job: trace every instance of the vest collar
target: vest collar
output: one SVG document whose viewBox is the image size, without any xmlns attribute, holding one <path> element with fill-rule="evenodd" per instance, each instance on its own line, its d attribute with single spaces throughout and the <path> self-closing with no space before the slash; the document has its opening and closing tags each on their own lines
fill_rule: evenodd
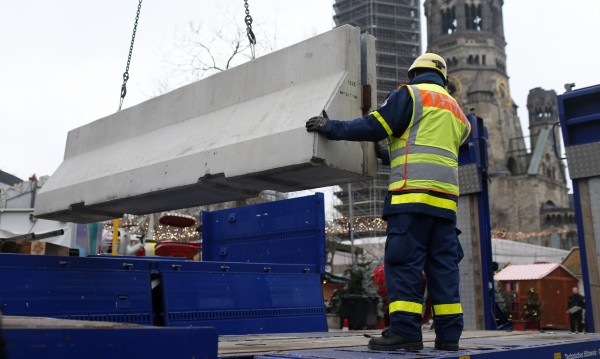
<svg viewBox="0 0 600 359">
<path fill-rule="evenodd" d="M 441 78 L 437 74 L 431 73 L 425 73 L 415 77 L 409 84 L 412 85 L 424 83 L 429 83 L 438 85 L 442 87 L 445 87 Z"/>
</svg>

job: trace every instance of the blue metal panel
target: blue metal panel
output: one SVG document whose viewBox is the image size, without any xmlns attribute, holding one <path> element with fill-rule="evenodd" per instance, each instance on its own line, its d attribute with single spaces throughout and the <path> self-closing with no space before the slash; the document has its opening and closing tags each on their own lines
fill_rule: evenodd
<svg viewBox="0 0 600 359">
<path fill-rule="evenodd" d="M 202 213 L 203 239 L 202 257 L 204 261 L 303 264 L 308 264 L 316 266 L 319 273 L 323 274 L 325 270 L 325 222 L 324 197 L 321 192 L 315 195 L 231 209 Z"/>
<path fill-rule="evenodd" d="M 311 265 L 291 264 L 265 263 L 224 262 L 202 262 L 168 258 L 168 260 L 163 260 L 155 263 L 155 270 L 157 273 L 177 271 L 200 272 L 238 272 L 259 274 L 264 273 L 290 273 L 294 274 L 303 273 L 308 273 L 317 274 L 316 267 Z"/>
<path fill-rule="evenodd" d="M 600 85 L 596 85 L 591 87 L 580 89 L 557 96 L 562 137 L 565 147 L 577 146 L 596 142 L 600 142 Z M 585 244 L 585 229 L 583 225 L 579 186 L 579 179 L 573 180 L 574 201 L 582 270 L 584 288 L 586 293 L 591 293 L 589 277 L 588 256 L 595 257 L 594 253 L 589 254 Z M 595 332 L 594 320 L 594 316 L 599 314 L 593 312 L 592 301 L 587 301 L 586 306 L 586 330 L 590 332 Z"/>
<path fill-rule="evenodd" d="M 151 294 L 150 289 L 150 273 L 145 265 L 136 265 L 126 259 L 103 261 L 87 258 L 21 255 L 17 254 L 1 254 L 0 259 L 0 307 L 6 315 L 41 316 L 59 318 L 149 324 L 153 323 Z"/>
<path fill-rule="evenodd" d="M 51 358 L 121 359 L 140 358 L 189 358 L 216 359 L 218 346 L 217 332 L 212 328 L 177 328 L 159 329 L 139 328 L 135 329 L 127 328 L 115 329 L 5 329 L 3 332 L 7 341 L 8 357 L 12 359 Z"/>
<path fill-rule="evenodd" d="M 479 214 L 479 234 L 480 240 L 482 272 L 482 287 L 486 292 L 482 294 L 484 298 L 485 328 L 489 330 L 493 329 L 497 329 L 494 282 L 493 278 L 494 274 L 492 254 L 490 214 L 489 210 L 488 177 L 487 130 L 484 125 L 482 119 L 474 115 L 468 115 L 467 117 L 471 124 L 472 129 L 468 140 L 459 150 L 459 165 L 464 166 L 474 164 L 477 166 L 481 190 L 477 195 Z"/>
<path fill-rule="evenodd" d="M 600 137 L 600 85 L 596 85 L 591 87 L 580 89 L 557 96 L 559 114 L 564 144 L 567 147 L 574 145 L 579 145 L 598 141 Z"/>
<path fill-rule="evenodd" d="M 168 271 L 161 269 L 161 283 L 163 299 L 163 319 L 166 326 L 214 326 L 220 335 L 229 334 L 279 333 L 288 332 L 311 332 L 328 331 L 319 273 L 301 273 L 303 266 L 296 266 L 296 273 L 278 273 L 278 267 L 273 267 L 270 272 L 247 270 L 248 265 L 241 263 L 228 263 L 227 271 L 197 271 L 182 269 Z"/>
<path fill-rule="evenodd" d="M 578 239 L 578 243 L 580 251 L 580 261 L 582 272 L 583 285 L 585 293 L 592 293 L 590 283 L 589 276 L 588 255 L 595 257 L 595 253 L 592 251 L 589 255 L 585 243 L 585 234 L 583 222 L 583 215 L 581 207 L 579 184 L 579 180 L 575 180 L 572 182 L 573 186 L 573 195 L 575 211 Z M 595 332 L 594 317 L 597 314 L 593 312 L 592 300 L 586 300 L 586 310 L 585 314 L 586 318 L 585 323 L 585 331 L 590 332 Z"/>
</svg>

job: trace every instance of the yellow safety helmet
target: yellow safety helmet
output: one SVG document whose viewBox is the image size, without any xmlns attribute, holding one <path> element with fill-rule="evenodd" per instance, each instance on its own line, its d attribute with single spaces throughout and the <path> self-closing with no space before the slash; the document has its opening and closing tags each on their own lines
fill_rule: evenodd
<svg viewBox="0 0 600 359">
<path fill-rule="evenodd" d="M 441 74 L 445 82 L 447 81 L 447 67 L 444 59 L 440 56 L 434 53 L 425 53 L 425 54 L 418 56 L 408 70 L 409 77 L 412 70 L 419 68 L 426 69 L 431 69 L 435 70 Z"/>
</svg>

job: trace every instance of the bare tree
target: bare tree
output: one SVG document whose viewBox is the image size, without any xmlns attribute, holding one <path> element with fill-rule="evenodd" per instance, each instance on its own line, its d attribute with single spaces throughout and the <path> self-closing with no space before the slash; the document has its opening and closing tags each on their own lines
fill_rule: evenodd
<svg viewBox="0 0 600 359">
<path fill-rule="evenodd" d="M 184 28 L 176 30 L 175 39 L 173 43 L 173 49 L 169 50 L 163 57 L 165 64 L 166 70 L 160 79 L 156 80 L 156 90 L 154 95 L 166 93 L 172 89 L 226 70 L 251 60 L 250 45 L 244 25 L 241 21 L 230 16 L 223 26 L 218 29 L 208 28 L 203 24 L 190 20 Z M 255 46 L 256 56 L 274 51 L 276 47 L 276 31 L 272 31 L 270 36 L 261 32 L 261 25 L 256 25 L 255 31 L 259 40 Z"/>
<path fill-rule="evenodd" d="M 245 34 L 245 30 L 238 25 L 233 26 L 230 31 L 226 32 L 222 30 L 218 30 L 214 32 L 204 30 L 201 24 L 190 21 L 188 24 L 188 32 L 178 39 L 177 45 L 183 52 L 187 54 L 187 58 L 180 62 L 171 63 L 185 73 L 191 74 L 194 80 L 198 80 L 216 72 L 224 71 L 244 60 L 247 61 L 251 57 L 246 53 L 249 48 L 249 43 Z"/>
</svg>

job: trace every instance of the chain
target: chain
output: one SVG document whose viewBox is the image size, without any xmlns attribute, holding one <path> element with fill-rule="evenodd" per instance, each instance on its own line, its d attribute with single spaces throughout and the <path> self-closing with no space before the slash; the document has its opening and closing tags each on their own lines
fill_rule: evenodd
<svg viewBox="0 0 600 359">
<path fill-rule="evenodd" d="M 253 34 L 252 25 L 253 20 L 251 16 L 250 16 L 248 0 L 244 0 L 245 14 L 246 14 L 245 19 L 245 23 L 247 26 L 247 35 L 249 40 L 252 57 L 252 59 L 255 59 L 255 50 L 256 38 L 254 32 Z"/>
<path fill-rule="evenodd" d="M 129 70 L 134 44 L 137 28 L 140 12 L 141 10 L 142 0 L 139 0 L 133 30 L 129 51 L 126 67 L 125 71 L 123 75 L 123 83 L 121 88 L 119 108 L 118 109 L 120 112 L 125 97 L 127 92 L 126 85 L 129 78 Z"/>
</svg>

